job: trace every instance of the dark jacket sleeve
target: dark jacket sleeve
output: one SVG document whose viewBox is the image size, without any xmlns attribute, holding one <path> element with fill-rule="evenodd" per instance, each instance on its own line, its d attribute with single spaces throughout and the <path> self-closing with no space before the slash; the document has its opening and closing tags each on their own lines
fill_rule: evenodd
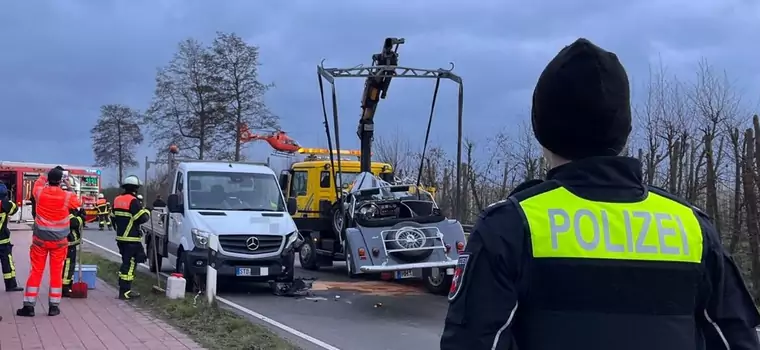
<svg viewBox="0 0 760 350">
<path fill-rule="evenodd" d="M 150 217 L 150 213 L 146 210 L 145 210 L 140 202 L 136 197 L 130 202 L 130 212 L 133 216 L 135 225 L 139 225 L 144 223 L 148 221 Z"/>
<path fill-rule="evenodd" d="M 14 214 L 11 212 L 13 206 L 10 200 L 2 200 L 1 208 L 0 209 L 2 213 L 6 213 L 9 216 Z"/>
<path fill-rule="evenodd" d="M 468 257 L 457 286 L 449 293 L 449 307 L 440 344 L 441 350 L 469 350 L 512 349 L 511 345 L 514 341 L 510 327 L 518 307 L 518 280 L 521 270 L 524 249 L 525 235 L 523 222 L 515 204 L 508 200 L 493 205 L 482 212 L 467 243 L 463 255 Z"/>
<path fill-rule="evenodd" d="M 31 213 L 33 218 L 36 218 L 36 200 L 33 195 L 30 197 Z"/>
<path fill-rule="evenodd" d="M 760 350 L 760 342 L 755 328 L 760 324 L 760 316 L 751 296 L 744 282 L 740 271 L 736 264 L 720 243 L 717 233 L 708 219 L 703 213 L 697 213 L 704 232 L 705 265 L 708 272 L 705 277 L 707 288 L 706 294 L 702 299 L 703 310 L 697 310 L 698 316 L 702 316 L 702 327 L 708 349 L 755 350 Z"/>
</svg>

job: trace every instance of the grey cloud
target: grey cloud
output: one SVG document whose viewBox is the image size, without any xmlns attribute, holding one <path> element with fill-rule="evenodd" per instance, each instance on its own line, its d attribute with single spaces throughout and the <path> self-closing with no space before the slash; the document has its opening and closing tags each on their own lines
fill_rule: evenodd
<svg viewBox="0 0 760 350">
<path fill-rule="evenodd" d="M 634 82 L 646 80 L 648 65 L 660 58 L 677 73 L 689 74 L 701 56 L 740 79 L 748 91 L 757 95 L 760 51 L 753 42 L 760 29 L 758 5 L 750 1 L 674 0 L 611 1 L 593 0 L 580 3 L 554 0 L 515 3 L 493 0 L 456 1 L 400 0 L 375 3 L 352 1 L 182 1 L 178 0 L 102 1 L 49 1 L 4 2 L 0 7 L 0 38 L 4 44 L 0 59 L 0 99 L 6 140 L 27 145 L 1 157 L 7 159 L 88 164 L 92 162 L 88 133 L 102 103 L 125 103 L 144 110 L 151 98 L 155 69 L 169 60 L 179 40 L 192 36 L 208 42 L 217 30 L 236 32 L 262 48 L 262 78 L 278 85 L 266 99 L 282 119 L 283 127 L 304 144 L 317 145 L 324 141 L 315 67 L 324 57 L 328 66 L 353 66 L 367 63 L 385 36 L 405 36 L 408 42 L 402 50 L 402 64 L 428 68 L 446 67 L 451 60 L 465 80 L 467 132 L 479 136 L 526 119 L 533 85 L 544 64 L 565 45 L 582 35 L 619 54 Z M 395 131 L 402 121 L 413 120 L 413 126 L 402 131 L 410 136 L 423 130 L 433 82 L 400 82 L 391 87 L 388 101 L 379 107 L 379 133 Z M 339 81 L 342 135 L 348 144 L 355 143 L 355 127 L 362 81 Z M 454 133 L 455 90 L 448 84 L 442 92 L 439 123 L 435 125 L 438 142 L 449 142 Z M 256 153 L 266 153 L 266 147 L 255 146 Z"/>
</svg>

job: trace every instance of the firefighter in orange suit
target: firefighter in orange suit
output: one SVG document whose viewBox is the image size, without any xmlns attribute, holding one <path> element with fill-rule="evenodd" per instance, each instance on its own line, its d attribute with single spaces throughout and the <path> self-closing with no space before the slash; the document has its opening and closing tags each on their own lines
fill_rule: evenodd
<svg viewBox="0 0 760 350">
<path fill-rule="evenodd" d="M 12 247 L 8 225 L 9 217 L 15 214 L 18 210 L 17 204 L 7 199 L 8 191 L 5 184 L 0 183 L 0 259 L 0 265 L 2 265 L 2 270 L 5 289 L 8 292 L 20 291 L 24 289 L 19 287 L 17 283 L 15 267 L 12 254 Z"/>
<path fill-rule="evenodd" d="M 48 316 L 54 316 L 60 314 L 59 305 L 61 301 L 63 290 L 63 267 L 68 248 L 68 242 L 67 237 L 70 232 L 70 223 L 69 214 L 71 210 L 77 210 L 81 205 L 78 198 L 74 193 L 65 191 L 60 187 L 63 177 L 63 171 L 57 168 L 49 171 L 47 178 L 47 186 L 38 186 L 34 195 L 36 199 L 36 213 L 32 244 L 30 248 L 30 261 L 31 269 L 24 292 L 23 307 L 15 312 L 19 316 L 30 317 L 35 315 L 35 307 L 46 262 L 49 255 L 50 261 L 50 286 Z"/>
<path fill-rule="evenodd" d="M 68 250 L 64 265 L 63 274 L 63 297 L 70 297 L 71 293 L 71 289 L 75 268 L 77 261 L 77 249 L 81 242 L 81 234 L 84 223 L 81 210 L 71 210 L 69 217 L 70 226 L 70 232 L 67 237 L 68 245 Z"/>
<path fill-rule="evenodd" d="M 132 290 L 132 283 L 134 279 L 137 264 L 144 262 L 147 257 L 142 244 L 142 232 L 139 226 L 150 219 L 150 212 L 143 208 L 137 197 L 137 192 L 141 185 L 138 177 L 132 175 L 125 178 L 121 186 L 124 190 L 123 194 L 116 197 L 113 204 L 113 222 L 116 232 L 116 239 L 122 261 L 119 273 L 119 298 L 124 300 L 138 298 L 140 294 Z"/>
<path fill-rule="evenodd" d="M 99 224 L 99 230 L 102 232 L 107 225 L 108 230 L 111 230 L 110 210 L 111 208 L 110 203 L 107 201 L 102 193 L 99 193 L 96 205 L 97 211 L 97 217 Z"/>
<path fill-rule="evenodd" d="M 35 181 L 32 187 L 32 195 L 30 196 L 30 200 L 32 208 L 32 217 L 34 218 L 36 215 L 36 202 L 35 194 L 39 188 L 45 187 L 48 182 L 47 176 L 43 174 Z M 53 169 L 57 169 L 62 172 L 66 170 L 61 166 L 57 166 Z"/>
</svg>

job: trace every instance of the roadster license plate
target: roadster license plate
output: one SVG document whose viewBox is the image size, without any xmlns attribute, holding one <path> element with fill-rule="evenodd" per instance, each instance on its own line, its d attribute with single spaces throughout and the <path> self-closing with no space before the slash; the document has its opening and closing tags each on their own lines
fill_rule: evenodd
<svg viewBox="0 0 760 350">
<path fill-rule="evenodd" d="M 400 271 L 396 271 L 395 274 L 395 278 L 398 279 L 412 278 L 415 277 L 414 274 L 414 270 L 402 270 Z"/>
</svg>

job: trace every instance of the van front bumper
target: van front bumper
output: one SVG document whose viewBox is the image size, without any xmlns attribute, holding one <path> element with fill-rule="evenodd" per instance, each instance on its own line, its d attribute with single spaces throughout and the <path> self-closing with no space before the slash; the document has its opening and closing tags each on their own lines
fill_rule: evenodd
<svg viewBox="0 0 760 350">
<path fill-rule="evenodd" d="M 231 277 L 244 278 L 258 280 L 273 280 L 287 282 L 293 279 L 294 257 L 294 251 L 292 247 L 279 255 L 275 257 L 247 259 L 226 255 L 217 251 L 211 266 L 217 270 L 217 275 L 221 277 Z M 208 250 L 196 250 L 191 252 L 187 252 L 187 263 L 190 269 L 193 274 L 205 274 L 209 260 Z"/>
</svg>

